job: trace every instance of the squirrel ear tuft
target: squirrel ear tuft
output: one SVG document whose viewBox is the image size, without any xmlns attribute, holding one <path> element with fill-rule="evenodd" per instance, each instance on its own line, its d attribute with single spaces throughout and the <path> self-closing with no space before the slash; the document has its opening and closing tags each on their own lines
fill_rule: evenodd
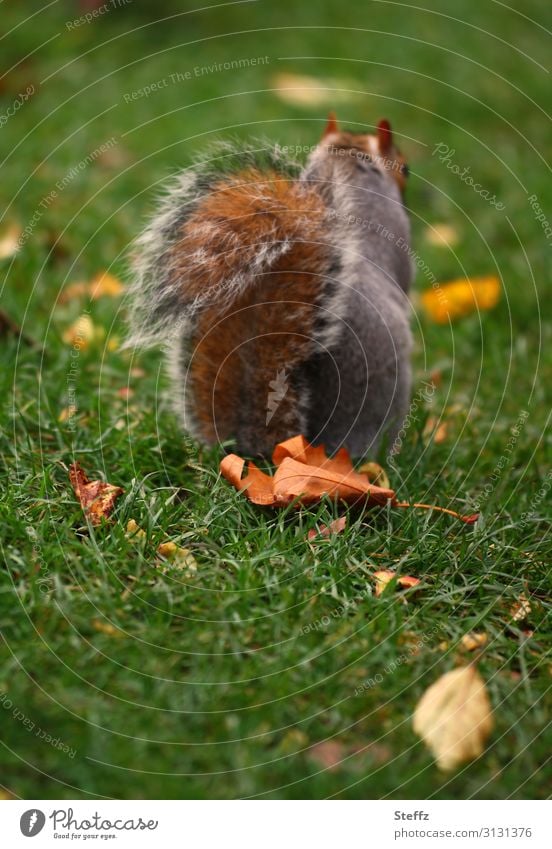
<svg viewBox="0 0 552 849">
<path fill-rule="evenodd" d="M 377 124 L 377 135 L 380 152 L 384 154 L 388 153 L 392 145 L 392 132 L 390 122 L 384 119 Z"/>
<path fill-rule="evenodd" d="M 339 132 L 339 127 L 337 121 L 336 116 L 334 112 L 329 112 L 327 124 L 323 133 L 322 138 L 323 138 L 330 134 Z"/>
</svg>

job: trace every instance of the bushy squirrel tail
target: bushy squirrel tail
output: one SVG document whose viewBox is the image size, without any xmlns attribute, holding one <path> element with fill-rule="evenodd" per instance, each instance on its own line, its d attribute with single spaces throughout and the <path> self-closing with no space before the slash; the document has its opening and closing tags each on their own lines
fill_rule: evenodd
<svg viewBox="0 0 552 849">
<path fill-rule="evenodd" d="M 252 144 L 224 142 L 216 143 L 191 166 L 167 184 L 157 210 L 147 227 L 134 244 L 131 259 L 134 280 L 130 290 L 130 336 L 125 347 L 153 347 L 181 333 L 203 308 L 218 305 L 224 309 L 263 273 L 269 270 L 290 249 L 294 239 L 308 239 L 312 236 L 314 204 L 299 188 L 300 165 L 282 153 L 278 146 L 260 141 Z"/>
</svg>

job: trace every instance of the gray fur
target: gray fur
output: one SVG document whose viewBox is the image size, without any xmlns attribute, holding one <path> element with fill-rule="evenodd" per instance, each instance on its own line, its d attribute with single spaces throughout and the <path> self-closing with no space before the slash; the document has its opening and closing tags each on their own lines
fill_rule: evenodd
<svg viewBox="0 0 552 849">
<path fill-rule="evenodd" d="M 409 326 L 410 307 L 407 295 L 412 276 L 409 222 L 398 187 L 392 178 L 375 165 L 361 166 L 349 158 L 323 157 L 316 150 L 302 178 L 319 186 L 330 208 L 335 249 L 340 254 L 340 267 L 326 306 L 329 314 L 319 338 L 319 351 L 305 367 L 311 398 L 308 436 L 315 443 L 323 442 L 331 452 L 345 444 L 355 457 L 376 451 L 385 433 L 392 442 L 408 409 L 411 387 L 411 334 Z"/>
</svg>

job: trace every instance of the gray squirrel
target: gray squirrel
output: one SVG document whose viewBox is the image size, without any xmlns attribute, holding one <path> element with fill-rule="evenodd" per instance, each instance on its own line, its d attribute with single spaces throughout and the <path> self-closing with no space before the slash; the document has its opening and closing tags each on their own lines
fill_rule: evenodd
<svg viewBox="0 0 552 849">
<path fill-rule="evenodd" d="M 206 152 L 191 168 L 180 173 L 168 187 L 155 216 L 135 244 L 129 345 L 164 347 L 167 352 L 175 407 L 186 431 L 207 445 L 233 440 L 239 453 L 269 457 L 276 443 L 299 433 L 332 452 L 344 445 L 355 458 L 376 450 L 384 434 L 392 442 L 407 411 L 411 386 L 411 340 L 408 292 L 412 275 L 409 220 L 402 200 L 408 169 L 393 141 L 390 123 L 381 120 L 374 135 L 341 131 L 332 113 L 322 137 L 303 167 L 277 145 L 222 143 Z"/>
</svg>

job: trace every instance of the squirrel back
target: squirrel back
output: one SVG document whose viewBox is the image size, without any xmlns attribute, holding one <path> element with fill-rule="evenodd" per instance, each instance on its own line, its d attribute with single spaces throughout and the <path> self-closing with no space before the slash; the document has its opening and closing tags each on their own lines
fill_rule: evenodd
<svg viewBox="0 0 552 849">
<path fill-rule="evenodd" d="M 341 133 L 332 116 L 322 140 L 303 169 L 278 148 L 264 145 L 218 146 L 175 181 L 153 221 L 137 242 L 131 342 L 146 345 L 164 343 L 168 352 L 176 406 L 186 430 L 208 444 L 234 439 L 242 453 L 270 455 L 275 443 L 300 431 L 314 441 L 324 440 L 332 451 L 344 443 L 357 455 L 376 443 L 387 424 L 400 424 L 395 394 L 403 408 L 409 388 L 409 336 L 405 293 L 410 279 L 410 258 L 382 233 L 392 225 L 394 237 L 408 242 L 408 223 L 400 197 L 405 174 L 402 159 L 392 144 L 386 124 L 377 136 Z M 400 390 L 388 387 L 390 378 Z"/>
</svg>

